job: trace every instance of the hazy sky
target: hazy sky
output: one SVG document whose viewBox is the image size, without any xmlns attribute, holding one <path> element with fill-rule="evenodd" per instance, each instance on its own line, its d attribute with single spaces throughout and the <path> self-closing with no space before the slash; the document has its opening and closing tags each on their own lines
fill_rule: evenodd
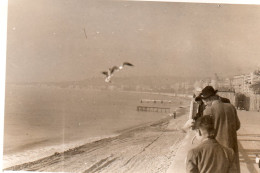
<svg viewBox="0 0 260 173">
<path fill-rule="evenodd" d="M 9 0 L 8 16 L 7 55 L 7 81 L 14 82 L 80 80 L 87 78 L 102 76 L 100 72 L 114 65 L 119 65 L 124 61 L 128 61 L 134 64 L 135 68 L 129 68 L 116 75 L 120 76 L 174 75 L 187 76 L 212 76 L 217 73 L 221 76 L 248 73 L 256 68 L 260 61 L 260 5 L 228 5 L 224 4 L 220 6 L 216 4 L 149 2 L 130 2 L 86 0 Z M 84 27 L 87 35 L 87 40 L 84 33 Z"/>
</svg>

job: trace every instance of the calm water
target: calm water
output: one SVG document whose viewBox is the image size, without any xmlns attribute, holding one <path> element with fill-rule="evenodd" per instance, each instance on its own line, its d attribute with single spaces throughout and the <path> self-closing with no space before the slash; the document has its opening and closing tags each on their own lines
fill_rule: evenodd
<svg viewBox="0 0 260 173">
<path fill-rule="evenodd" d="M 7 86 L 6 92 L 6 96 L 4 134 L 4 154 L 10 154 L 40 147 L 55 145 L 63 145 L 72 142 L 83 140 L 94 137 L 111 135 L 116 133 L 117 131 L 145 123 L 155 121 L 167 116 L 169 113 L 140 112 L 136 111 L 136 106 L 141 104 L 139 99 L 163 99 L 172 100 L 172 104 L 150 103 L 152 105 L 170 107 L 172 111 L 181 104 L 179 100 L 174 97 L 150 94 L 109 91 L 102 91 L 78 89 L 67 89 L 44 87 L 12 86 Z"/>
</svg>

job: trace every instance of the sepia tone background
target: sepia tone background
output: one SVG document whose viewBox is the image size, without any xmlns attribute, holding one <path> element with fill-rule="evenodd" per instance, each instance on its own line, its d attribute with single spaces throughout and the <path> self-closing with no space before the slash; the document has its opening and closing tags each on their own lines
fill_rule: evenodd
<svg viewBox="0 0 260 173">
<path fill-rule="evenodd" d="M 225 76 L 247 73 L 256 67 L 259 62 L 259 51 L 258 47 L 260 38 L 259 30 L 260 26 L 259 22 L 260 14 L 258 5 L 251 5 L 213 4 L 154 2 L 130 2 L 79 0 L 80 1 L 62 0 L 51 1 L 41 0 L 9 0 L 8 12 L 7 73 L 7 82 L 35 82 L 64 81 L 81 80 L 93 77 L 100 77 L 100 71 L 105 70 L 109 67 L 128 61 L 136 65 L 136 69 L 125 73 L 118 73 L 119 76 L 164 76 L 162 75 L 202 77 L 211 76 L 215 73 Z M 84 33 L 85 28 L 87 39 Z"/>
<path fill-rule="evenodd" d="M 256 5 L 189 3 L 167 2 L 150 2 L 75 0 L 8 0 L 8 7 L 5 110 L 4 147 L 4 168 L 9 168 L 15 170 L 24 170 L 82 172 L 100 171 L 107 172 L 116 171 L 127 172 L 165 172 L 172 161 L 181 141 L 185 136 L 179 131 L 185 121 L 190 99 L 198 82 L 216 77 L 225 78 L 231 78 L 236 75 L 248 74 L 259 68 L 260 16 L 260 6 Z M 161 104 L 165 107 L 170 107 L 171 112 L 160 113 L 154 112 L 136 112 L 136 105 L 142 105 L 151 106 L 151 103 L 141 103 L 141 99 L 160 100 L 171 100 Z M 116 72 L 112 79 L 112 83 L 105 83 L 102 72 L 115 65 L 119 66 L 124 62 L 131 62 L 135 67 L 125 67 L 121 72 Z M 83 146 L 95 151 L 92 156 L 87 153 L 83 156 L 73 157 L 79 150 L 74 147 Z M 28 165 L 24 168 L 21 164 L 39 159 L 44 156 L 48 158 L 43 163 Z M 168 119 L 173 111 L 177 112 L 179 120 L 173 122 Z M 67 149 L 69 160 L 79 163 L 71 168 L 71 162 L 63 159 Z M 54 159 L 47 157 L 55 152 Z M 99 148 L 99 142 L 106 147 Z M 61 158 L 60 164 L 55 162 Z M 136 149 L 137 154 L 131 151 Z"/>
</svg>

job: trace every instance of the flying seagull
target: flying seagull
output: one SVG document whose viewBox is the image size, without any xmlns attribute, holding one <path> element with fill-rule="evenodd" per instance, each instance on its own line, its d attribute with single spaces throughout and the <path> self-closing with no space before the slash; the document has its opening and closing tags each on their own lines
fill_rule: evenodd
<svg viewBox="0 0 260 173">
<path fill-rule="evenodd" d="M 111 79 L 115 71 L 118 71 L 124 68 L 124 66 L 134 66 L 134 65 L 128 62 L 124 62 L 123 64 L 118 67 L 119 66 L 114 66 L 107 71 L 103 71 L 102 74 L 106 75 L 105 82 L 107 82 L 111 83 Z"/>
<path fill-rule="evenodd" d="M 103 71 L 102 74 L 106 75 L 105 83 L 106 82 L 110 82 L 111 84 L 111 77 L 112 77 L 114 72 L 116 72 L 114 71 L 120 69 L 116 66 L 113 66 L 111 69 L 110 67 L 108 71 Z"/>
</svg>

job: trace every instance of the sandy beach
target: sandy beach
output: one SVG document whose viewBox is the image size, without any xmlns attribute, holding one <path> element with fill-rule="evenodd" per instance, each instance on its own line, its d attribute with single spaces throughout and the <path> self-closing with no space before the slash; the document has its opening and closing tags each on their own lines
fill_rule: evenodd
<svg viewBox="0 0 260 173">
<path fill-rule="evenodd" d="M 177 130 L 182 126 L 187 116 L 183 116 L 185 113 L 185 108 L 188 104 L 189 98 L 168 95 L 156 93 L 145 93 L 100 91 L 80 89 L 65 89 L 46 87 L 13 86 L 8 88 L 6 95 L 5 127 L 4 146 L 3 168 L 9 170 L 29 170 L 53 172 L 83 172 L 87 170 L 91 172 L 95 171 L 116 172 L 146 172 L 164 172 L 172 159 L 176 147 L 182 139 L 184 134 Z M 178 119 L 173 119 L 169 116 L 170 112 L 149 112 L 136 110 L 136 105 L 149 106 L 169 107 L 171 111 L 178 110 Z M 154 99 L 171 100 L 171 102 L 157 103 L 153 103 L 139 102 L 143 99 Z"/>
<path fill-rule="evenodd" d="M 188 108 L 179 108 L 177 112 L 177 118 L 169 117 L 153 123 L 150 123 L 133 128 L 122 131 L 120 135 L 99 140 L 74 148 L 72 148 L 64 152 L 57 152 L 50 156 L 35 161 L 7 168 L 6 170 L 42 171 L 47 172 L 82 172 L 86 173 L 95 172 L 147 172 L 166 172 L 171 163 L 173 162 L 175 154 L 182 140 L 186 134 L 181 131 L 181 127 L 187 119 L 186 113 Z"/>
</svg>

